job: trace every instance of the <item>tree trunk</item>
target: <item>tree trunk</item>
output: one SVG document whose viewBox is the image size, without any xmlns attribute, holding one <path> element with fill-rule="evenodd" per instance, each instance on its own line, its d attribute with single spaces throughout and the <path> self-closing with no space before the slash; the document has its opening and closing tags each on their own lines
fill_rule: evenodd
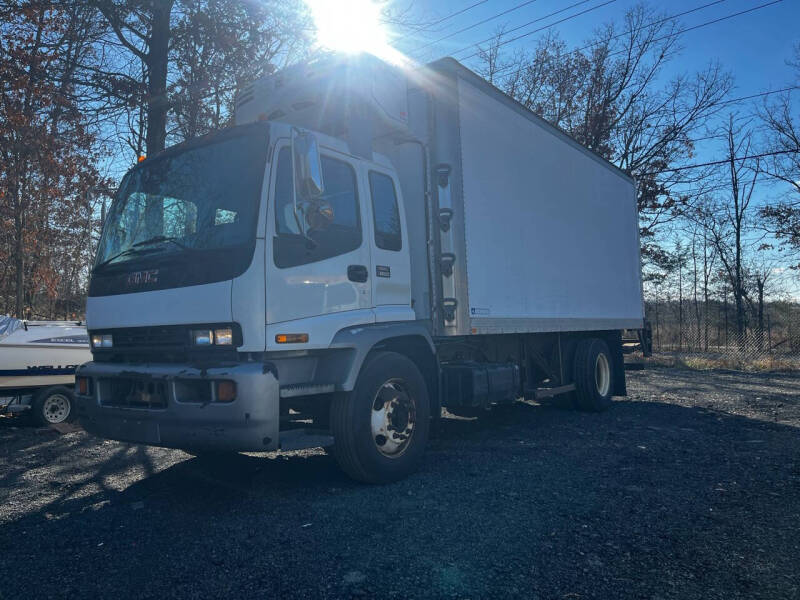
<svg viewBox="0 0 800 600">
<path fill-rule="evenodd" d="M 679 314 L 678 341 L 678 351 L 683 352 L 682 342 L 683 338 L 683 307 L 682 284 L 682 264 L 679 257 L 678 269 L 679 281 L 678 289 L 679 299 L 678 310 Z"/>
<path fill-rule="evenodd" d="M 703 292 L 704 296 L 704 324 L 705 328 L 704 337 L 704 350 L 708 353 L 709 331 L 709 275 L 708 262 L 707 239 L 705 232 L 704 233 L 704 256 L 703 260 L 704 276 L 704 288 Z"/>
<path fill-rule="evenodd" d="M 24 318 L 24 273 L 25 263 L 24 259 L 25 255 L 24 250 L 24 226 L 21 216 L 15 216 L 15 256 L 14 258 L 16 273 L 15 283 L 16 287 L 15 316 L 20 319 Z"/>
<path fill-rule="evenodd" d="M 757 281 L 758 303 L 758 322 L 759 338 L 758 343 L 760 349 L 763 349 L 764 317 L 764 289 L 765 285 L 763 280 L 759 278 Z"/>
<path fill-rule="evenodd" d="M 147 154 L 152 156 L 165 148 L 167 118 L 169 103 L 167 96 L 167 78 L 169 45 L 171 33 L 170 28 L 170 17 L 174 0 L 155 0 L 152 5 L 152 27 L 146 61 L 149 73 L 148 82 L 147 132 L 145 141 Z"/>
</svg>

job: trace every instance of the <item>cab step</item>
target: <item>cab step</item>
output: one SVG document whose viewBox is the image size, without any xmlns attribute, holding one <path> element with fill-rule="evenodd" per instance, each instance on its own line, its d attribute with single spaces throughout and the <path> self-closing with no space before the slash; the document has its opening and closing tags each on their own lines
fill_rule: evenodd
<svg viewBox="0 0 800 600">
<path fill-rule="evenodd" d="M 291 398 L 293 397 L 331 393 L 335 391 L 335 385 L 331 383 L 332 384 L 293 384 L 280 387 L 280 398 Z"/>
</svg>

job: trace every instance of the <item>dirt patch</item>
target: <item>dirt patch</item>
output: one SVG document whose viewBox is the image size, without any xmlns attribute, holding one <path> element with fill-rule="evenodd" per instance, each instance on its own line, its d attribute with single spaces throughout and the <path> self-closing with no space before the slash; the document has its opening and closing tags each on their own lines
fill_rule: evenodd
<svg viewBox="0 0 800 600">
<path fill-rule="evenodd" d="M 277 455 L 241 455 L 220 465 L 204 463 L 181 452 L 103 441 L 78 431 L 64 433 L 20 427 L 6 418 L 0 422 L 0 551 L 9 559 L 0 564 L 0 597 L 230 597 L 332 598 L 347 597 L 704 598 L 797 598 L 800 594 L 800 378 L 795 375 L 654 369 L 629 373 L 630 396 L 602 415 L 575 413 L 554 405 L 520 404 L 497 411 L 482 421 L 444 418 L 418 475 L 388 486 L 360 486 L 341 475 L 330 458 L 316 451 Z"/>
</svg>

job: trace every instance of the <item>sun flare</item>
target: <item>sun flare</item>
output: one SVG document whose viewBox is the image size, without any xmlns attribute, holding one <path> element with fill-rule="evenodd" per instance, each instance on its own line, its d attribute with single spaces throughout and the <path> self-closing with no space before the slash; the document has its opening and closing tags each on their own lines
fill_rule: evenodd
<svg viewBox="0 0 800 600">
<path fill-rule="evenodd" d="M 395 61 L 399 53 L 389 45 L 388 32 L 381 15 L 380 5 L 372 0 L 306 0 L 315 25 L 318 46 L 331 51 L 352 54 L 367 52 L 386 60 Z"/>
</svg>

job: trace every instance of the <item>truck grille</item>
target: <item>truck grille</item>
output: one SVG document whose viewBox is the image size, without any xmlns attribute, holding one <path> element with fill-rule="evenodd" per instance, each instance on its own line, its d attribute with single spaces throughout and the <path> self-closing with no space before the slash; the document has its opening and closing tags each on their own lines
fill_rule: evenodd
<svg viewBox="0 0 800 600">
<path fill-rule="evenodd" d="M 164 349 L 170 348 L 177 349 L 186 347 L 190 344 L 189 329 L 184 326 L 154 326 L 148 327 L 117 329 L 112 331 L 114 348 L 122 350 L 158 347 Z"/>
<path fill-rule="evenodd" d="M 101 404 L 105 406 L 131 408 L 162 409 L 167 407 L 167 397 L 168 391 L 166 382 L 140 379 L 114 378 L 112 379 L 100 379 L 99 383 L 101 394 Z"/>
<path fill-rule="evenodd" d="M 238 356 L 235 348 L 242 344 L 241 328 L 237 323 L 153 326 L 99 330 L 92 330 L 89 334 L 111 334 L 113 339 L 113 348 L 93 348 L 93 360 L 100 362 L 133 363 L 146 363 L 205 362 L 209 360 L 220 361 L 236 360 Z M 214 346 L 200 347 L 192 345 L 190 333 L 192 329 L 212 329 L 221 327 L 232 327 L 234 335 L 234 344 L 230 346 Z"/>
</svg>

